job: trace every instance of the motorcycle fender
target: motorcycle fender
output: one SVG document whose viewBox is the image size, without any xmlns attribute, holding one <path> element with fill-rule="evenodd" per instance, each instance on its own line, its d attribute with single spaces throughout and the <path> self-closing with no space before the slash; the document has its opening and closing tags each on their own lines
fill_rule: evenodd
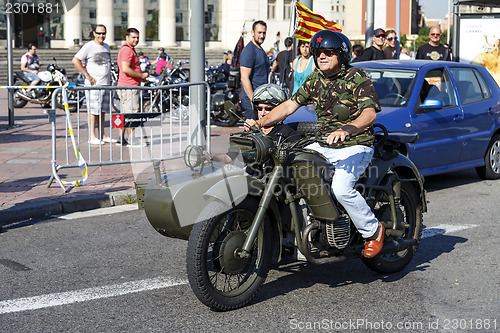
<svg viewBox="0 0 500 333">
<path fill-rule="evenodd" d="M 188 240 L 192 228 L 197 218 L 208 203 L 203 197 L 203 193 L 209 189 L 222 179 L 243 173 L 243 169 L 224 167 L 220 168 L 216 167 L 205 167 L 201 174 L 192 171 L 188 169 L 182 170 L 162 176 L 162 183 L 158 184 L 155 178 L 151 179 L 146 183 L 136 183 L 136 189 L 139 206 L 144 208 L 147 217 L 152 226 L 160 233 L 166 236 Z"/>
<path fill-rule="evenodd" d="M 264 189 L 264 184 L 260 181 L 247 174 L 237 175 L 222 179 L 203 194 L 203 199 L 208 200 L 211 198 L 218 200 L 229 206 L 233 206 L 238 204 L 248 195 L 259 196 Z"/>
<path fill-rule="evenodd" d="M 424 186 L 424 179 L 420 174 L 417 168 L 413 162 L 405 156 L 399 154 L 396 157 L 386 161 L 381 159 L 374 159 L 371 164 L 367 169 L 367 173 L 368 177 L 367 184 L 373 184 L 380 185 L 388 171 L 391 169 L 395 171 L 401 179 L 415 179 L 419 187 L 423 211 L 426 213 L 427 209 Z"/>
</svg>

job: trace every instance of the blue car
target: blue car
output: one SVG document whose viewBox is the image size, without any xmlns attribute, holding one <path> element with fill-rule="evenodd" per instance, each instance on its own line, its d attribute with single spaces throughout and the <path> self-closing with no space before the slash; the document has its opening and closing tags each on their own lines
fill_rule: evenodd
<svg viewBox="0 0 500 333">
<path fill-rule="evenodd" d="M 475 167 L 479 176 L 484 179 L 500 179 L 500 88 L 490 74 L 484 67 L 453 62 L 416 60 L 384 60 L 353 63 L 353 66 L 363 68 L 370 76 L 383 109 L 378 115 L 377 122 L 383 124 L 388 130 L 416 132 L 420 135 L 416 143 L 401 146 L 399 150 L 413 161 L 422 175 L 433 175 L 471 167 Z"/>
</svg>

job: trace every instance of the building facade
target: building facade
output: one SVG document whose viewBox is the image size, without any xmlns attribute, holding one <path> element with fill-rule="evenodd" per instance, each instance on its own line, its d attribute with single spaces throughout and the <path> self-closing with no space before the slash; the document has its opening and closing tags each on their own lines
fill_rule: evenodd
<svg viewBox="0 0 500 333">
<path fill-rule="evenodd" d="M 135 27 L 141 32 L 139 47 L 189 47 L 189 30 L 190 0 L 22 0 L 26 8 L 37 8 L 41 4 L 51 4 L 51 13 L 47 10 L 36 12 L 25 11 L 13 14 L 14 47 L 26 47 L 29 42 L 36 42 L 40 48 L 69 48 L 79 46 L 89 38 L 92 26 L 98 23 L 104 24 L 108 30 L 106 42 L 112 46 L 120 45 L 124 39 L 125 30 L 129 27 Z M 280 32 L 282 49 L 284 39 L 293 34 L 295 27 L 292 21 L 295 14 L 295 2 L 291 0 L 205 0 L 205 39 L 207 47 L 232 49 L 243 32 L 246 44 L 250 39 L 251 24 L 256 20 L 265 20 L 268 26 L 268 34 L 263 46 L 267 51 L 275 45 L 277 32 Z M 365 27 L 365 0 L 312 0 L 312 10 L 330 20 L 335 21 L 341 25 L 345 34 L 354 40 L 364 41 Z M 418 22 L 418 0 L 400 0 L 401 4 L 401 30 L 403 34 L 416 33 Z M 395 28 L 395 4 L 397 0 L 375 0 L 375 27 Z M 6 35 L 5 4 L 0 9 L 0 41 L 5 46 Z"/>
</svg>

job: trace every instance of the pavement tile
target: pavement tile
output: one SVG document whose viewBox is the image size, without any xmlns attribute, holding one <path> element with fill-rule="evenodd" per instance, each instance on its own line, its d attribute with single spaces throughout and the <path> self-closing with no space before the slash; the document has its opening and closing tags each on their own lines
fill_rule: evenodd
<svg viewBox="0 0 500 333">
<path fill-rule="evenodd" d="M 23 108 L 14 110 L 15 121 L 13 129 L 8 127 L 6 90 L 0 90 L 0 104 L 5 112 L 0 113 L 0 226 L 19 221 L 46 216 L 95 208 L 124 203 L 130 200 L 130 196 L 135 197 L 134 180 L 144 181 L 154 177 L 152 163 L 122 164 L 94 166 L 88 166 L 88 179 L 83 186 L 67 188 L 66 194 L 57 182 L 53 181 L 50 187 L 46 187 L 52 174 L 52 132 L 50 123 L 42 107 L 30 104 Z M 86 113 L 82 112 L 78 129 L 76 114 L 72 114 L 72 122 L 82 154 L 87 163 L 94 163 L 98 164 L 117 159 L 124 161 L 141 156 L 141 148 L 130 148 L 106 144 L 102 146 L 89 146 L 86 118 Z M 60 110 L 56 112 L 56 157 L 59 164 L 77 164 L 70 138 L 65 135 L 65 114 Z M 226 128 L 212 127 L 212 148 L 215 153 L 224 153 L 228 146 L 227 137 L 229 133 L 242 131 L 242 128 Z M 66 181 L 73 181 L 81 178 L 80 168 L 62 168 L 57 171 L 60 179 Z M 172 141 L 174 154 L 184 150 L 185 144 L 179 147 L 179 131 L 177 127 L 171 134 L 164 135 L 163 142 L 168 144 Z M 185 168 L 183 160 L 178 158 L 164 161 L 161 166 L 162 172 L 171 172 Z M 159 136 L 145 132 L 153 146 L 143 147 L 143 157 L 148 156 L 149 151 L 153 148 L 153 157 L 159 151 Z M 117 130 L 112 130 L 111 137 L 118 138 Z M 109 136 L 109 127 L 105 133 Z"/>
</svg>

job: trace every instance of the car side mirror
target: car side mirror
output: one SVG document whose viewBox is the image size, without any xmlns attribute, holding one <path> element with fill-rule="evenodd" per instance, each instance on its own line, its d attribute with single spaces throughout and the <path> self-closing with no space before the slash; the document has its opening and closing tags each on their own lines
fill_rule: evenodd
<svg viewBox="0 0 500 333">
<path fill-rule="evenodd" d="M 429 98 L 430 99 L 426 99 L 420 106 L 420 109 L 434 110 L 443 108 L 443 103 L 441 100 L 437 99 L 433 99 Z"/>
</svg>

